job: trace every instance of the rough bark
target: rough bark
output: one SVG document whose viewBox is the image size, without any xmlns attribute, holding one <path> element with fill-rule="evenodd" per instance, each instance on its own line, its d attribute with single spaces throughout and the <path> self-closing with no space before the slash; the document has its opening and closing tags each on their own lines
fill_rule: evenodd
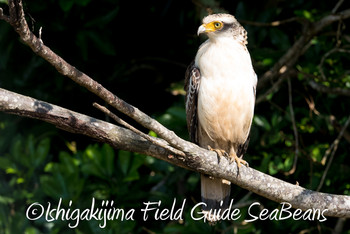
<svg viewBox="0 0 350 234">
<path fill-rule="evenodd" d="M 44 58 L 62 74 L 68 77 L 78 84 L 86 88 L 123 113 L 129 116 L 145 127 L 156 132 L 161 139 L 154 137 L 154 141 L 150 141 L 130 130 L 81 114 L 41 101 L 5 90 L 0 88 L 0 111 L 22 116 L 43 120 L 67 131 L 85 135 L 110 144 L 116 148 L 146 154 L 187 169 L 225 179 L 235 184 L 274 201 L 279 202 L 288 202 L 295 208 L 328 210 L 323 213 L 328 216 L 341 217 L 350 217 L 350 196 L 327 194 L 313 191 L 283 181 L 250 168 L 242 167 L 238 170 L 235 163 L 230 164 L 225 157 L 218 158 L 215 152 L 209 151 L 199 147 L 178 137 L 174 132 L 169 130 L 152 118 L 119 98 L 91 78 L 68 63 L 56 54 L 29 30 L 24 14 L 21 0 L 9 0 L 9 6 L 10 16 L 6 16 L 0 7 L 0 18 L 11 24 L 22 40 L 27 45 L 38 55 Z M 314 25 L 310 35 L 305 35 L 300 39 L 305 43 L 318 31 L 336 20 L 350 16 L 350 9 L 341 13 L 324 18 Z M 280 73 L 283 66 L 290 67 L 297 59 L 288 60 L 292 52 L 288 51 L 276 66 L 270 71 L 272 75 L 266 75 L 263 79 L 265 83 Z M 175 148 L 184 153 L 179 156 L 160 146 L 165 144 Z M 300 41 L 294 45 L 294 50 L 303 49 Z M 157 141 L 161 141 L 161 144 L 153 144 Z"/>
<path fill-rule="evenodd" d="M 328 194 L 309 190 L 297 185 L 291 184 L 258 171 L 250 167 L 243 166 L 238 169 L 235 163 L 231 163 L 224 157 L 218 158 L 215 152 L 209 151 L 201 148 L 189 142 L 184 141 L 188 150 L 185 158 L 181 155 L 176 155 L 127 129 L 79 113 L 45 102 L 21 95 L 0 88 L 0 111 L 8 113 L 37 119 L 45 121 L 67 131 L 88 136 L 100 141 L 105 142 L 116 148 L 149 155 L 187 169 L 226 179 L 239 186 L 267 198 L 277 202 L 288 202 L 295 208 L 299 208 L 303 210 L 312 209 L 326 210 L 323 215 L 338 217 L 350 217 L 350 196 Z M 155 141 L 164 141 L 160 139 L 154 138 Z"/>
</svg>

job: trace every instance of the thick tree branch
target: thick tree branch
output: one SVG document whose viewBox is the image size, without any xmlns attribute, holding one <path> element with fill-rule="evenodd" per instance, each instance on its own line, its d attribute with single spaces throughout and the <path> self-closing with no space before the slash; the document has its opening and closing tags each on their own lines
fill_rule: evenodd
<svg viewBox="0 0 350 234">
<path fill-rule="evenodd" d="M 168 145 L 166 142 L 162 141 L 158 141 L 158 139 L 150 136 L 146 134 L 135 128 L 117 116 L 106 108 L 96 103 L 93 103 L 93 106 L 101 111 L 113 119 L 119 124 L 134 132 L 136 134 L 146 139 L 152 143 L 166 149 L 174 154 L 180 155 L 184 157 L 185 155 L 182 151 L 175 149 Z"/>
<path fill-rule="evenodd" d="M 218 158 L 215 152 L 206 150 L 184 140 L 144 113 L 120 99 L 88 76 L 69 64 L 63 59 L 57 55 L 30 31 L 24 17 L 22 2 L 9 0 L 9 17 L 2 15 L 1 19 L 3 19 L 11 24 L 22 40 L 26 44 L 37 54 L 45 59 L 61 73 L 92 92 L 123 113 L 129 116 L 145 127 L 157 133 L 162 139 L 153 139 L 163 144 L 167 144 L 183 152 L 186 156 L 175 154 L 160 146 L 162 144 L 155 144 L 132 131 L 48 103 L 0 89 L 0 111 L 42 120 L 50 123 L 67 131 L 86 135 L 95 139 L 108 143 L 117 148 L 149 155 L 181 167 L 228 180 L 241 187 L 277 202 L 289 202 L 294 208 L 327 210 L 324 215 L 339 217 L 350 217 L 350 196 L 327 194 L 308 190 L 296 185 L 291 184 L 260 172 L 251 168 L 241 167 L 239 171 L 235 163 L 231 164 L 225 157 Z"/>
<path fill-rule="evenodd" d="M 131 131 L 97 119 L 68 110 L 58 106 L 21 95 L 0 88 L 0 111 L 42 120 L 55 125 L 60 128 L 70 132 L 81 134 L 91 137 L 100 141 L 108 143 L 117 148 L 149 155 L 187 169 L 226 179 L 241 187 L 267 198 L 277 202 L 289 202 L 294 208 L 307 209 L 328 209 L 324 214 L 328 216 L 341 217 L 350 217 L 350 196 L 337 195 L 315 192 L 283 181 L 253 169 L 242 166 L 239 170 L 224 157 L 218 158 L 215 152 L 209 151 L 201 148 L 185 140 L 186 148 L 192 148 L 192 154 L 186 153 L 186 158 L 180 155 L 176 155 L 138 135 Z"/>
<path fill-rule="evenodd" d="M 129 130 L 91 117 L 68 110 L 52 104 L 14 93 L 0 88 L 0 111 L 21 116 L 37 119 L 47 122 L 56 126 L 59 128 L 69 132 L 85 135 L 109 144 L 116 148 L 149 155 L 159 159 L 174 163 L 178 163 L 177 161 L 182 160 L 183 156 L 181 155 L 177 157 L 172 156 L 171 160 L 167 157 L 172 154 L 172 153 L 157 145 L 151 144 L 145 139 Z M 154 140 L 159 142 L 164 145 L 169 145 L 164 140 L 157 138 L 153 138 Z M 179 164 L 179 166 L 185 167 L 183 164 Z"/>
<path fill-rule="evenodd" d="M 35 53 L 43 58 L 56 68 L 58 72 L 68 77 L 81 86 L 85 87 L 90 91 L 98 96 L 110 105 L 133 119 L 144 127 L 153 131 L 159 136 L 168 142 L 175 148 L 185 151 L 185 152 L 192 149 L 183 148 L 186 147 L 185 141 L 178 137 L 174 132 L 169 130 L 152 118 L 135 107 L 134 107 L 118 97 L 105 88 L 100 84 L 87 75 L 68 63 L 62 58 L 55 53 L 48 47 L 44 45 L 43 41 L 34 35 L 30 30 L 24 16 L 22 1 L 18 0 L 17 1 L 11 0 L 9 2 L 10 22 L 13 27 L 20 37 L 22 41 L 32 49 L 34 53 Z"/>
</svg>

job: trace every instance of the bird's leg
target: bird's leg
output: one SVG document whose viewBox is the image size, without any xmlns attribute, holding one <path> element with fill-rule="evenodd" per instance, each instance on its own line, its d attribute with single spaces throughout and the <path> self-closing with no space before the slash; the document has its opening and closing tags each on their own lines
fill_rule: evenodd
<svg viewBox="0 0 350 234">
<path fill-rule="evenodd" d="M 236 161 L 238 168 L 240 168 L 242 163 L 244 165 L 247 167 L 249 167 L 248 161 L 247 163 L 246 161 L 242 159 L 242 155 L 241 157 L 238 157 L 234 151 L 229 155 L 229 159 L 231 163 L 234 161 Z"/>
<path fill-rule="evenodd" d="M 223 156 L 228 157 L 228 153 L 225 151 L 221 149 L 216 149 L 212 148 L 209 144 L 208 146 L 208 150 L 216 152 L 218 156 L 222 157 Z"/>
<path fill-rule="evenodd" d="M 225 151 L 221 149 L 215 149 L 208 145 L 208 149 L 211 151 L 212 151 L 216 152 L 218 156 L 222 157 L 226 157 L 229 161 L 231 164 L 234 160 L 236 162 L 238 167 L 240 168 L 242 163 L 244 165 L 247 167 L 249 167 L 249 163 L 242 159 L 242 156 L 240 157 L 237 156 L 234 150 L 231 150 L 230 154 L 229 154 Z"/>
</svg>

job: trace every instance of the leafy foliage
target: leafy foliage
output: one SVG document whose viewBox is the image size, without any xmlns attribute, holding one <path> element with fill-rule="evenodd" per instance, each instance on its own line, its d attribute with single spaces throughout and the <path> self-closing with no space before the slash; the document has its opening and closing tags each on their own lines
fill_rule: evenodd
<svg viewBox="0 0 350 234">
<path fill-rule="evenodd" d="M 259 220 L 248 223 L 248 208 L 256 200 L 264 207 L 255 206 L 252 212 L 257 215 L 263 207 L 271 211 L 282 206 L 234 186 L 232 195 L 239 206 L 242 216 L 236 221 L 224 221 L 213 227 L 190 217 L 191 210 L 200 200 L 200 188 L 199 175 L 145 155 L 118 150 L 83 137 L 66 133 L 44 123 L 0 113 L 0 233 L 101 233 L 233 233 L 260 233 L 281 231 L 318 233 L 333 230 L 338 220 L 328 217 L 326 222 L 299 220 Z M 269 22 L 297 17 L 305 22 L 315 22 L 329 13 L 336 3 L 323 1 L 270 1 L 266 2 L 246 1 L 140 1 L 136 3 L 131 1 L 49 0 L 25 1 L 25 9 L 30 26 L 35 33 L 42 27 L 42 40 L 54 51 L 125 100 L 152 115 L 183 138 L 188 139 L 185 118 L 182 84 L 186 67 L 193 58 L 202 39 L 198 39 L 194 33 L 208 7 L 216 12 L 225 10 L 233 14 L 240 20 Z M 323 174 L 327 173 L 321 188 L 321 192 L 350 195 L 349 172 L 349 133 L 345 131 L 328 171 L 324 171 L 331 157 L 328 152 L 349 115 L 349 103 L 342 95 L 317 92 L 309 84 L 310 80 L 326 87 L 348 89 L 350 85 L 349 65 L 349 19 L 328 27 L 311 41 L 305 54 L 298 59 L 291 79 L 292 91 L 289 95 L 287 81 L 268 94 L 266 100 L 257 105 L 252 129 L 250 146 L 245 158 L 253 168 L 307 188 L 316 190 L 322 181 Z M 91 108 L 91 103 L 97 100 L 94 96 L 60 75 L 44 61 L 19 42 L 16 35 L 7 23 L 0 21 L 0 87 L 60 105 L 102 119 L 106 117 Z M 248 30 L 249 48 L 258 77 L 272 67 L 303 32 L 301 23 L 293 21 L 276 27 L 265 27 L 247 23 L 242 24 Z M 102 207 L 102 201 L 114 201 L 114 206 L 126 210 L 135 209 L 134 220 L 118 220 L 108 221 L 105 228 L 100 227 L 101 221 L 81 221 L 75 229 L 68 227 L 69 222 L 60 220 L 48 222 L 43 218 L 36 220 L 27 219 L 26 212 L 31 203 L 37 202 L 45 206 L 49 203 L 55 208 L 62 198 L 62 207 L 82 210 L 91 207 L 93 197 L 98 207 Z M 179 209 L 186 198 L 182 221 L 144 219 L 140 211 L 148 201 L 161 201 L 161 209 L 171 208 L 176 198 L 175 208 Z M 299 154 L 295 173 L 288 174 L 293 167 L 296 143 L 291 108 L 293 108 L 299 143 Z M 268 91 L 268 87 L 257 91 L 258 97 Z M 6 1 L 0 1 L 0 5 L 6 14 Z M 341 231 L 348 233 L 349 225 L 348 221 Z M 349 8 L 345 0 L 339 11 Z M 288 104 L 291 96 L 293 107 Z"/>
</svg>

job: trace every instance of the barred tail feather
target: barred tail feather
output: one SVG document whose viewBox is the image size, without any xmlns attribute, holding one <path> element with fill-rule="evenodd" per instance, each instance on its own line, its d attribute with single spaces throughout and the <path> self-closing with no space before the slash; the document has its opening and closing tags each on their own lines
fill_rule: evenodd
<svg viewBox="0 0 350 234">
<path fill-rule="evenodd" d="M 201 194 L 202 200 L 206 205 L 202 205 L 202 211 L 205 217 L 209 224 L 213 225 L 220 220 L 220 216 L 218 213 L 219 209 L 222 210 L 229 208 L 230 192 L 230 182 L 223 179 L 217 178 L 212 177 L 207 175 L 201 174 Z"/>
</svg>

